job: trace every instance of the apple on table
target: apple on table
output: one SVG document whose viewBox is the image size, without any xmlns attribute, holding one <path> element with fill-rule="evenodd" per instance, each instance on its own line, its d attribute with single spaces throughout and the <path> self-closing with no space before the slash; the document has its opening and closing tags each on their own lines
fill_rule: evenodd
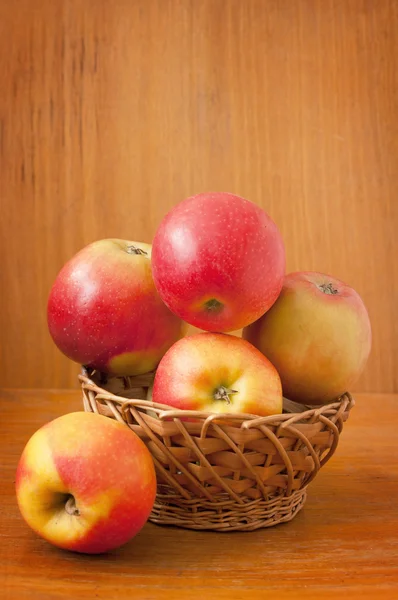
<svg viewBox="0 0 398 600">
<path fill-rule="evenodd" d="M 50 292 L 47 311 L 49 331 L 55 343 L 64 354 L 75 362 L 112 375 L 139 375 L 153 370 L 169 347 L 185 333 L 186 325 L 166 307 L 160 298 L 153 283 L 151 267 L 151 244 L 115 239 L 103 239 L 88 245 L 67 262 L 58 275 Z"/>
<path fill-rule="evenodd" d="M 352 287 L 329 275 L 316 272 L 297 272 L 286 275 L 280 296 L 268 312 L 255 322 L 243 330 L 243 337 L 254 345 L 271 361 L 278 371 L 281 378 L 284 397 L 305 404 L 322 404 L 335 400 L 345 392 L 350 390 L 364 368 L 371 349 L 371 326 L 366 308 L 360 296 Z"/>
<path fill-rule="evenodd" d="M 156 491 L 156 477 L 152 457 L 142 440 L 125 425 L 107 417 L 93 413 L 77 412 L 62 416 L 41 427 L 26 444 L 18 465 L 16 477 L 16 491 L 19 508 L 24 519 L 35 532 L 51 543 L 61 548 L 83 553 L 97 554 L 119 547 L 136 535 L 147 521 L 154 503 Z"/>
</svg>

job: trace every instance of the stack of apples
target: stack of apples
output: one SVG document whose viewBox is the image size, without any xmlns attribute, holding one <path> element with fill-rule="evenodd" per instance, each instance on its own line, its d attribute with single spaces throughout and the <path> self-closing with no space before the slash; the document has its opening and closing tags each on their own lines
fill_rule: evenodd
<svg viewBox="0 0 398 600">
<path fill-rule="evenodd" d="M 250 201 L 229 193 L 206 193 L 187 198 L 164 217 L 151 244 L 117 239 L 100 240 L 84 248 L 62 268 L 51 290 L 48 305 L 48 326 L 55 344 L 69 359 L 109 376 L 135 376 L 156 370 L 151 396 L 154 402 L 180 409 L 210 413 L 234 413 L 263 416 L 282 413 L 284 397 L 309 406 L 335 401 L 355 383 L 367 360 L 371 344 L 371 328 L 365 305 L 355 290 L 330 275 L 314 272 L 285 273 L 285 249 L 279 230 L 267 213 Z M 83 552 L 101 552 L 122 544 L 136 534 L 149 516 L 155 497 L 156 480 L 149 452 L 133 432 L 112 420 L 88 412 L 62 416 L 35 433 L 24 450 L 17 472 L 17 497 L 23 516 L 36 531 L 57 545 Z M 187 324 L 203 331 L 187 336 Z M 33 503 L 32 499 L 41 480 L 43 488 Z M 57 501 L 50 502 L 51 491 L 57 490 Z M 97 434 L 88 435 L 94 427 Z"/>
</svg>

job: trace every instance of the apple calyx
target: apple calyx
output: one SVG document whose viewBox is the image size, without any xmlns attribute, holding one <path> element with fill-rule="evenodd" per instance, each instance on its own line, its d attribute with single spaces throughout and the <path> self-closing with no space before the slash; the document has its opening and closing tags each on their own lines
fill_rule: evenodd
<svg viewBox="0 0 398 600">
<path fill-rule="evenodd" d="M 222 302 L 221 302 L 215 298 L 210 299 L 204 303 L 204 307 L 208 312 L 215 313 L 220 312 L 224 306 Z"/>
<path fill-rule="evenodd" d="M 144 250 L 133 245 L 129 245 L 126 250 L 128 254 L 145 255 L 145 257 L 148 253 Z"/>
<path fill-rule="evenodd" d="M 334 287 L 332 283 L 327 283 L 321 284 L 317 287 L 319 287 L 323 293 L 333 295 L 338 294 L 338 290 Z"/>
<path fill-rule="evenodd" d="M 69 495 L 67 500 L 65 504 L 65 511 L 70 515 L 75 516 L 79 516 L 80 512 L 76 505 L 75 499 L 73 495 Z"/>
<path fill-rule="evenodd" d="M 223 400 L 228 404 L 232 403 L 231 402 L 230 395 L 238 393 L 238 391 L 236 390 L 231 389 L 224 387 L 226 386 L 221 385 L 215 390 L 213 395 L 215 400 Z"/>
</svg>

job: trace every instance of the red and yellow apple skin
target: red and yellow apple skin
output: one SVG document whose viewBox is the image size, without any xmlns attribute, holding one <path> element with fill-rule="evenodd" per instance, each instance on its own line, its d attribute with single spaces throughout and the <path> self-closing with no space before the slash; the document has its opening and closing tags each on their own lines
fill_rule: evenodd
<svg viewBox="0 0 398 600">
<path fill-rule="evenodd" d="M 65 265 L 58 275 L 50 292 L 47 311 L 49 331 L 55 343 L 64 354 L 75 362 L 114 375 L 138 375 L 153 370 L 169 347 L 185 333 L 185 324 L 167 308 L 160 298 L 153 283 L 151 268 L 151 246 L 147 244 L 116 239 L 106 239 L 95 242 L 84 248 Z"/>
<path fill-rule="evenodd" d="M 16 476 L 16 491 L 19 508 L 27 524 L 39 535 L 51 543 L 61 548 L 83 553 L 98 554 L 119 547 L 135 536 L 147 521 L 154 503 L 156 491 L 156 477 L 152 458 L 144 443 L 126 426 L 106 417 L 92 413 L 77 412 L 68 414 L 56 419 L 39 429 L 29 440 L 20 459 Z"/>
<path fill-rule="evenodd" d="M 338 398 L 343 393 L 350 390 L 364 368 L 371 349 L 371 327 L 368 314 L 363 301 L 355 290 L 337 279 L 325 274 L 314 272 L 298 272 L 287 275 L 279 298 L 266 314 L 243 331 L 243 337 L 254 345 L 273 363 L 280 374 L 284 396 L 304 404 L 323 404 Z"/>
<path fill-rule="evenodd" d="M 161 360 L 156 373 L 152 393 L 152 401 L 183 410 L 190 410 L 221 414 L 230 413 L 240 413 L 264 416 L 282 413 L 282 392 L 280 378 L 275 368 L 259 351 L 246 341 L 234 336 L 220 333 L 199 333 L 182 339 L 174 344 Z"/>
<path fill-rule="evenodd" d="M 188 323 L 206 331 L 226 332 L 240 329 L 257 319 L 272 306 L 280 292 L 285 272 L 285 251 L 281 235 L 274 222 L 260 207 L 245 199 L 229 193 L 203 193 L 184 200 L 168 213 L 159 226 L 153 242 L 152 263 L 155 284 L 163 300 L 170 309 Z"/>
</svg>

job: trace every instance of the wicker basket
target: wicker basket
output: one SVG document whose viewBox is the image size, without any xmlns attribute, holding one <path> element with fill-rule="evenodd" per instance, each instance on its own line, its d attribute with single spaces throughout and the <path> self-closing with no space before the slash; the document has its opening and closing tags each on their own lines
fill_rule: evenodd
<svg viewBox="0 0 398 600">
<path fill-rule="evenodd" d="M 154 523 L 180 526 L 185 528 L 221 531 L 252 530 L 290 521 L 304 505 L 308 485 L 336 450 L 340 432 L 355 402 L 347 392 L 337 402 L 319 407 L 307 407 L 284 400 L 284 414 L 266 417 L 256 417 L 249 415 L 215 415 L 199 412 L 175 410 L 167 406 L 146 401 L 147 391 L 153 380 L 154 373 L 139 377 L 117 378 L 102 381 L 96 372 L 90 373 L 84 370 L 80 376 L 85 410 L 99 413 L 125 423 L 143 439 L 152 454 L 157 473 L 158 487 L 156 500 L 150 519 Z"/>
</svg>

